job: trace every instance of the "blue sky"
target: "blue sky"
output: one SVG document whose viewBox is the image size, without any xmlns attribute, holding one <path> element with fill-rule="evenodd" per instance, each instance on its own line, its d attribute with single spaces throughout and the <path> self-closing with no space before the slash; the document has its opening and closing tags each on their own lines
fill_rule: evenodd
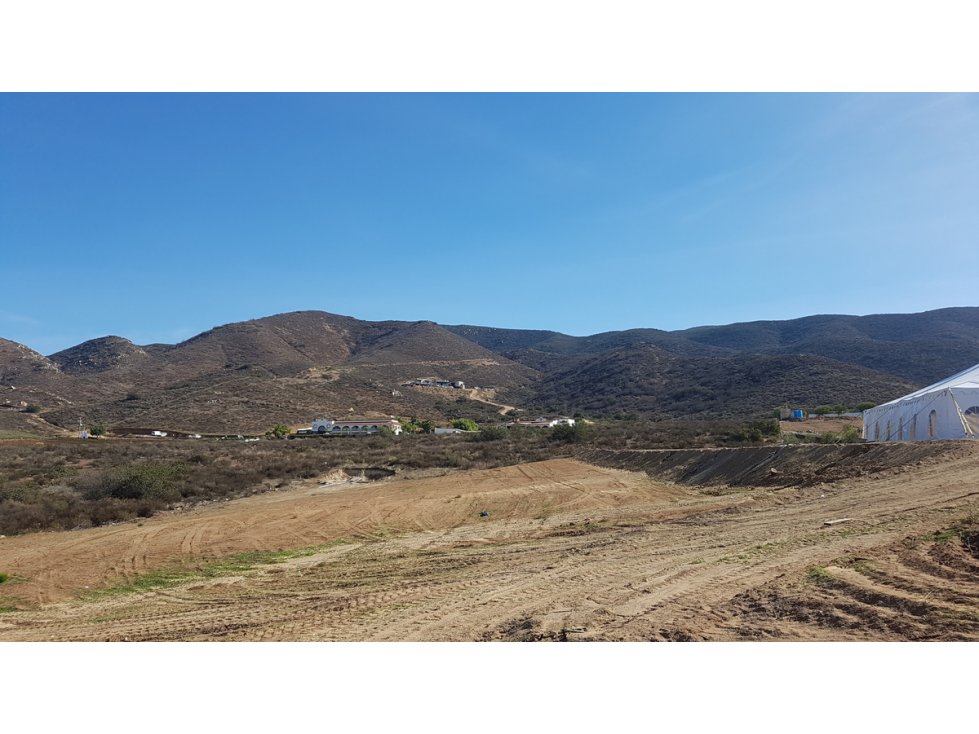
<svg viewBox="0 0 979 734">
<path fill-rule="evenodd" d="M 0 335 L 47 353 L 99 336 L 115 333 L 141 343 L 180 341 L 215 325 L 293 310 L 320 309 L 371 320 L 396 319 L 550 329 L 578 335 L 634 327 L 677 328 L 814 314 L 908 312 L 976 303 L 975 275 L 979 270 L 979 95 L 673 94 L 312 94 L 180 95 L 158 94 L 3 94 L 0 105 Z"/>
</svg>

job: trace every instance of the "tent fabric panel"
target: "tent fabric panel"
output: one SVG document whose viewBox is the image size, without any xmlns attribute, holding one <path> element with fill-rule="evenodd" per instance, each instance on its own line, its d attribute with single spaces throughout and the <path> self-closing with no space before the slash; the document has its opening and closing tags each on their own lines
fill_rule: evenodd
<svg viewBox="0 0 979 734">
<path fill-rule="evenodd" d="M 965 386 L 952 388 L 950 392 L 963 422 L 964 429 L 970 436 L 979 436 L 979 384 L 975 387 Z"/>
<path fill-rule="evenodd" d="M 979 365 L 975 365 L 945 379 L 877 407 L 883 407 L 897 404 L 907 399 L 925 395 L 942 391 L 949 388 L 958 387 L 979 387 Z"/>
<path fill-rule="evenodd" d="M 870 441 L 957 439 L 973 435 L 965 429 L 962 417 L 950 390 L 935 393 L 909 396 L 905 399 L 864 411 L 863 437 Z"/>
</svg>

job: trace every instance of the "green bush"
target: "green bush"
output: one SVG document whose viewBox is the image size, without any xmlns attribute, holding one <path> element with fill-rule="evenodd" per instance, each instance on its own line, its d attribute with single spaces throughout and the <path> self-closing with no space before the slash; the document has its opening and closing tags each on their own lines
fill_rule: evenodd
<svg viewBox="0 0 979 734">
<path fill-rule="evenodd" d="M 409 421 L 401 420 L 402 430 L 406 433 L 433 433 L 435 426 L 434 422 L 430 420 L 419 421 L 416 417 L 412 417 Z"/>
<path fill-rule="evenodd" d="M 41 409 L 38 405 L 30 404 L 23 409 L 23 413 L 34 414 L 40 413 Z"/>
<path fill-rule="evenodd" d="M 848 425 L 838 432 L 826 432 L 819 434 L 816 438 L 816 443 L 828 444 L 855 443 L 862 441 L 861 431 L 854 426 Z"/>
<path fill-rule="evenodd" d="M 0 584 L 7 582 L 9 579 L 9 575 L 5 573 L 0 572 Z"/>
<path fill-rule="evenodd" d="M 275 424 L 266 434 L 267 437 L 280 439 L 287 437 L 292 432 L 290 427 L 284 424 Z"/>
<path fill-rule="evenodd" d="M 105 495 L 119 499 L 172 501 L 180 498 L 180 493 L 175 484 L 180 471 L 173 464 L 149 463 L 116 468 L 106 475 L 103 491 Z"/>
<path fill-rule="evenodd" d="M 758 420 L 750 421 L 743 425 L 739 428 L 728 432 L 725 437 L 728 441 L 740 442 L 759 443 L 764 442 L 766 438 L 777 437 L 781 435 L 781 429 L 779 420 L 773 419 Z"/>
<path fill-rule="evenodd" d="M 837 414 L 849 412 L 848 406 L 842 405 L 830 405 L 818 405 L 812 412 L 813 414 L 818 415 Z"/>
<path fill-rule="evenodd" d="M 451 426 L 454 428 L 466 431 L 478 431 L 478 426 L 476 422 L 470 419 L 457 419 L 452 421 Z"/>
<path fill-rule="evenodd" d="M 502 440 L 508 438 L 508 431 L 506 428 L 498 427 L 488 427 L 482 429 L 476 434 L 469 438 L 470 440 L 480 442 L 485 442 Z"/>
<path fill-rule="evenodd" d="M 550 429 L 550 434 L 548 437 L 551 441 L 561 443 L 581 443 L 587 438 L 587 430 L 584 424 L 577 422 L 574 425 L 560 424 Z"/>
</svg>

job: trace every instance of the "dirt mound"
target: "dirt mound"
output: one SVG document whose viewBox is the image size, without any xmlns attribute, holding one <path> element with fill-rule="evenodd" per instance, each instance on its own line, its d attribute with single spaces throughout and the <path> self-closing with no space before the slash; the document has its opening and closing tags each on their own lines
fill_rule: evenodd
<svg viewBox="0 0 979 734">
<path fill-rule="evenodd" d="M 753 487 L 720 491 L 657 482 L 642 474 L 559 460 L 423 479 L 354 483 L 323 489 L 315 479 L 306 486 L 114 527 L 0 539 L 0 569 L 10 577 L 0 588 L 0 640 L 529 640 L 869 640 L 978 639 L 979 563 L 972 550 L 979 505 L 979 464 L 972 444 L 863 477 L 812 487 Z M 120 583 L 135 584 L 128 590 L 37 606 L 35 602 L 69 598 L 82 589 Z M 729 457 L 724 470 L 739 477 L 746 470 Z"/>
<path fill-rule="evenodd" d="M 642 476 L 589 466 L 565 459 L 454 474 L 430 479 L 345 482 L 342 491 L 324 491 L 319 482 L 385 475 L 388 470 L 355 466 L 291 489 L 123 524 L 68 532 L 48 532 L 0 539 L 0 568 L 26 581 L 4 588 L 4 593 L 26 601 L 45 602 L 65 598 L 81 590 L 129 581 L 151 570 L 180 564 L 189 567 L 235 553 L 313 546 L 338 540 L 375 541 L 400 533 L 422 530 L 436 532 L 474 522 L 544 517 L 555 512 L 599 510 L 642 499 L 683 497 L 685 491 L 656 484 Z"/>
<path fill-rule="evenodd" d="M 923 462 L 979 454 L 979 444 L 968 442 L 911 442 L 833 445 L 799 445 L 712 449 L 661 450 L 591 450 L 580 453 L 577 458 L 594 465 L 633 471 L 642 471 L 656 479 L 694 486 L 745 486 L 774 487 L 805 486 L 848 479 L 885 472 L 906 470 Z"/>
</svg>

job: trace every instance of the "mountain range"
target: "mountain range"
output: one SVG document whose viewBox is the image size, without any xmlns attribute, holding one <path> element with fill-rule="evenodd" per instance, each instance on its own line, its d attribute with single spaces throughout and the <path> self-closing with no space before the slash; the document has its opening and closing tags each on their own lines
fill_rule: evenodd
<svg viewBox="0 0 979 734">
<path fill-rule="evenodd" d="M 979 307 L 961 307 L 919 313 L 864 316 L 822 315 L 782 321 L 763 321 L 671 331 L 636 329 L 577 337 L 557 332 L 399 321 L 372 322 L 318 311 L 293 312 L 217 327 L 178 344 L 137 345 L 119 336 L 101 337 L 47 356 L 0 338 L 0 433 L 40 433 L 100 422 L 111 429 L 148 428 L 217 433 L 260 433 L 276 423 L 303 425 L 320 416 L 414 416 L 435 418 L 474 417 L 479 421 L 498 420 L 505 404 L 530 412 L 579 413 L 589 417 L 720 418 L 765 416 L 777 405 L 854 404 L 889 400 L 979 362 Z M 404 386 L 419 378 L 464 381 L 467 389 Z"/>
</svg>

